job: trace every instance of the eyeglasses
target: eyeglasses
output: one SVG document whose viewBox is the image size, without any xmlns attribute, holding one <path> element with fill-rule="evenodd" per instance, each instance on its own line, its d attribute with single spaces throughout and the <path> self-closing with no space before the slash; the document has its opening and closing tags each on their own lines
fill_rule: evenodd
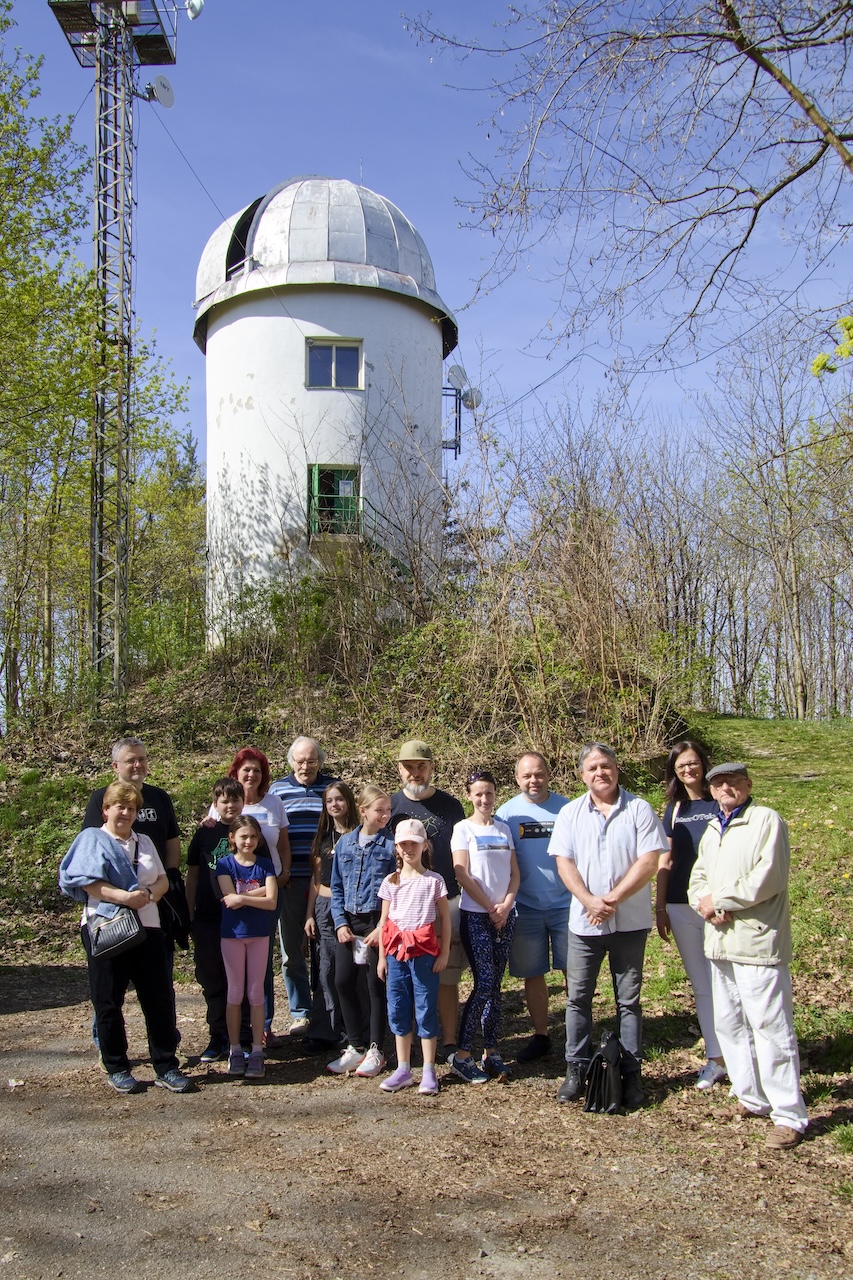
<svg viewBox="0 0 853 1280">
<path fill-rule="evenodd" d="M 496 780 L 491 771 L 485 770 L 475 770 L 466 778 L 466 786 L 470 786 L 479 781 L 487 782 L 496 787 Z"/>
</svg>

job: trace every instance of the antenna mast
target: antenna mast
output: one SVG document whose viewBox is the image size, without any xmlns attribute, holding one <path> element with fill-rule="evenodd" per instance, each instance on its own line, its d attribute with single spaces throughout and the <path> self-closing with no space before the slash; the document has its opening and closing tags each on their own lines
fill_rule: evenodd
<svg viewBox="0 0 853 1280">
<path fill-rule="evenodd" d="M 96 378 L 92 435 L 90 582 L 90 647 L 95 711 L 110 693 L 119 705 L 125 697 L 128 671 L 129 554 L 132 423 L 133 248 L 134 168 L 133 100 L 137 95 L 134 70 L 140 65 L 172 65 L 176 58 L 177 5 L 171 0 L 47 0 L 81 66 L 94 68 L 96 124 L 94 219 L 95 264 L 98 305 L 96 332 Z"/>
</svg>

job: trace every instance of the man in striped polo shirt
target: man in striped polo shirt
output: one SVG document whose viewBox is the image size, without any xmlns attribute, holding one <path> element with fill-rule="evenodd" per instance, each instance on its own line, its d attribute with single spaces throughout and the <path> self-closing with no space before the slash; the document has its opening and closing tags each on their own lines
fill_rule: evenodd
<svg viewBox="0 0 853 1280">
<path fill-rule="evenodd" d="M 316 739 L 300 735 L 290 746 L 286 756 L 293 772 L 270 784 L 270 792 L 279 797 L 286 811 L 292 856 L 290 880 L 280 892 L 282 907 L 279 928 L 283 978 L 291 1015 L 290 1034 L 303 1035 L 308 1031 L 312 1001 L 307 963 L 303 951 L 305 940 L 304 926 L 308 892 L 311 875 L 310 851 L 323 809 L 323 798 L 326 788 L 338 778 L 320 772 L 326 756 Z"/>
</svg>

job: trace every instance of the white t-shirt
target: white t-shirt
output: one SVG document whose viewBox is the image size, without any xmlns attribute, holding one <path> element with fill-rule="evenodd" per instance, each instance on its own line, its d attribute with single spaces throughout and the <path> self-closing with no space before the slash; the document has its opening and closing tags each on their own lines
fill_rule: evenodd
<svg viewBox="0 0 853 1280">
<path fill-rule="evenodd" d="M 425 870 L 422 874 L 406 877 L 400 876 L 399 882 L 395 884 L 390 876 L 384 879 L 378 891 L 378 898 L 389 901 L 389 919 L 401 930 L 414 930 L 435 921 L 437 912 L 436 904 L 439 897 L 447 897 L 447 888 L 442 876 L 430 870 Z"/>
<path fill-rule="evenodd" d="M 502 902 L 508 891 L 511 875 L 511 861 L 513 846 L 511 831 L 506 823 L 494 818 L 490 824 L 479 824 L 465 819 L 454 826 L 451 838 L 451 851 L 467 849 L 469 873 L 493 903 Z M 486 910 L 472 899 L 463 888 L 460 903 L 461 909 L 486 914 Z"/>
<path fill-rule="evenodd" d="M 135 832 L 127 842 L 115 836 L 111 836 L 126 852 L 131 865 L 136 855 L 134 845 L 138 839 L 138 855 L 137 878 L 140 888 L 145 889 L 153 885 L 160 876 L 165 874 L 165 870 L 151 838 L 143 834 L 137 836 Z M 149 903 L 136 911 L 140 921 L 145 928 L 160 928 L 159 908 L 156 903 Z M 100 905 L 99 900 L 89 896 L 86 908 L 95 912 Z M 87 910 L 84 911 L 81 923 L 87 923 Z"/>
<path fill-rule="evenodd" d="M 617 885 L 642 855 L 667 849 L 668 842 L 660 820 L 646 801 L 620 787 L 616 802 L 606 818 L 594 804 L 589 792 L 568 803 L 557 815 L 549 846 L 549 856 L 566 858 L 575 863 L 578 872 L 591 895 L 605 895 Z M 591 924 L 579 899 L 572 897 L 569 920 L 570 931 L 581 936 L 605 935 L 619 931 L 651 930 L 652 920 L 650 888 L 648 884 L 619 903 L 614 915 L 597 925 Z"/>
</svg>

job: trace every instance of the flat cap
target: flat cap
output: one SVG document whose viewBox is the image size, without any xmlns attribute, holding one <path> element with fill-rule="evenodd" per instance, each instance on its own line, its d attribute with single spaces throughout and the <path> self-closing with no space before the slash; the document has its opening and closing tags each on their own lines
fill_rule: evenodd
<svg viewBox="0 0 853 1280">
<path fill-rule="evenodd" d="M 714 766 L 707 772 L 705 780 L 707 784 L 715 779 L 727 775 L 739 775 L 749 777 L 746 765 L 741 762 L 724 762 Z"/>
</svg>

